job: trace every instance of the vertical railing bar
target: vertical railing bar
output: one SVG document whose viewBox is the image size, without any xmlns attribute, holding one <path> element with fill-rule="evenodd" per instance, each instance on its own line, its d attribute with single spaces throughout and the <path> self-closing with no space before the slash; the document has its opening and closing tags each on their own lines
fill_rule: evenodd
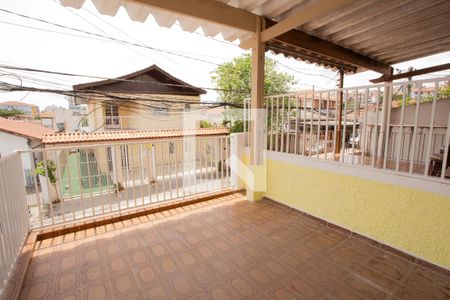
<svg viewBox="0 0 450 300">
<path fill-rule="evenodd" d="M 270 97 L 271 101 L 271 110 L 270 127 L 271 130 L 270 135 L 270 150 L 273 151 L 275 150 L 274 141 L 273 142 L 274 128 L 274 101 L 273 97 Z"/>
<path fill-rule="evenodd" d="M 310 121 L 309 136 L 309 146 L 308 157 L 311 157 L 312 153 L 312 141 L 314 132 L 313 128 L 314 110 L 314 97 L 315 95 L 313 90 L 312 94 L 311 105 Z"/>
<path fill-rule="evenodd" d="M 71 206 L 73 218 L 74 221 L 76 218 L 76 216 L 74 204 L 75 201 L 74 200 L 72 186 L 72 182 L 70 166 L 69 167 L 68 159 L 66 162 L 66 166 L 68 177 L 68 181 L 69 193 L 71 202 Z M 68 150 L 68 153 L 67 160 L 70 156 L 70 150 Z"/>
<path fill-rule="evenodd" d="M 209 146 L 209 163 L 208 162 L 208 154 L 207 156 L 207 167 L 206 165 L 207 173 L 207 188 L 209 185 L 209 190 L 210 192 L 213 188 L 213 184 L 212 186 L 213 181 L 212 178 L 213 178 L 212 165 L 212 152 L 211 139 L 209 139 L 205 138 L 205 143 L 207 143 L 207 150 Z"/>
<path fill-rule="evenodd" d="M 220 137 L 216 137 L 215 140 L 214 145 L 215 145 L 214 149 L 215 149 L 214 153 L 214 157 L 216 173 L 216 178 L 215 178 L 217 189 L 220 189 L 221 187 L 219 180 L 219 170 L 218 165 L 220 158 Z M 266 146 L 267 148 L 267 143 Z M 218 152 L 219 150 L 219 154 Z M 267 113 L 266 114 L 267 116 Z"/>
<path fill-rule="evenodd" d="M 264 97 L 264 103 L 263 103 L 265 110 L 265 114 L 266 118 L 264 120 L 265 126 L 268 126 L 268 117 L 267 119 L 268 115 L 268 105 L 269 107 L 268 101 L 269 101 L 267 97 Z M 264 145 L 264 149 L 269 150 L 269 146 L 266 142 Z M 267 137 L 267 133 L 266 131 L 266 135 Z"/>
<path fill-rule="evenodd" d="M 321 110 L 322 94 L 323 93 L 319 92 L 319 96 L 318 111 L 318 115 L 317 138 L 317 143 L 316 141 L 317 149 L 317 158 L 319 158 L 319 154 L 321 146 L 321 139 L 320 141 L 321 135 Z"/>
<path fill-rule="evenodd" d="M 359 91 L 360 90 L 356 89 L 356 98 L 354 102 L 354 110 L 353 119 L 352 134 L 351 138 L 353 139 L 352 144 L 351 163 L 352 164 L 354 164 L 354 154 L 355 148 L 354 146 L 356 138 L 355 134 L 356 128 L 356 119 L 357 113 L 359 117 L 359 104 L 360 106 L 359 97 Z"/>
<path fill-rule="evenodd" d="M 325 148 L 324 150 L 325 160 L 328 160 L 328 145 L 329 123 L 329 113 L 330 97 L 330 93 L 328 90 L 327 94 L 326 107 L 326 116 L 325 135 Z"/>
<path fill-rule="evenodd" d="M 84 151 L 85 151 L 86 163 L 87 170 L 88 176 L 88 181 L 90 189 L 90 197 L 92 209 L 92 213 L 94 217 L 95 215 L 95 208 L 92 189 L 93 189 L 91 177 L 90 166 L 90 162 L 87 148 L 85 148 Z"/>
<path fill-rule="evenodd" d="M 111 182 L 110 178 L 112 178 L 112 174 L 113 170 L 110 171 L 109 167 L 110 165 L 108 159 L 108 146 L 107 146 L 104 148 L 106 152 L 106 164 L 107 172 L 106 176 L 107 190 L 107 196 L 109 203 L 109 208 L 111 213 L 112 211 L 112 198 L 115 196 L 112 196 L 111 189 Z M 111 155 L 111 164 L 113 167 L 112 154 L 112 150 L 110 151 Z"/>
<path fill-rule="evenodd" d="M 113 167 L 115 174 L 116 180 L 116 184 L 115 191 L 117 198 L 118 210 L 121 211 L 122 194 L 120 194 L 120 190 L 119 185 L 120 185 L 118 173 L 119 172 L 118 168 L 120 167 L 121 168 L 121 172 L 122 176 L 123 174 L 121 166 L 122 162 L 120 160 L 120 166 L 117 165 L 117 161 L 116 146 L 111 146 L 112 152 Z M 121 150 L 121 146 L 117 146 L 119 147 L 119 150 Z"/>
<path fill-rule="evenodd" d="M 226 165 L 226 181 L 227 187 L 230 183 L 229 181 L 230 179 L 230 170 L 229 166 L 230 158 L 230 149 L 229 145 L 230 141 L 230 137 L 228 135 L 225 139 L 226 143 L 225 142 L 226 154 L 226 158 L 225 158 L 227 162 Z"/>
<path fill-rule="evenodd" d="M 361 156 L 361 165 L 364 166 L 365 157 L 366 149 L 367 136 L 368 110 L 369 92 L 369 88 L 365 88 L 365 96 L 364 115 L 364 120 L 362 132 L 360 134 L 360 139 L 361 137 L 360 143 Z"/>
<path fill-rule="evenodd" d="M 335 96 L 335 100 L 334 118 L 333 138 L 333 159 L 331 160 L 335 161 L 336 159 L 336 150 L 337 138 L 338 130 L 337 132 L 338 125 L 338 121 L 341 122 L 341 120 L 338 120 L 338 109 L 340 109 L 339 104 L 339 103 L 337 100 L 339 91 L 338 90 Z"/>
<path fill-rule="evenodd" d="M 343 116 L 344 118 L 343 123 L 342 142 L 341 146 L 340 161 L 343 162 L 345 161 L 345 151 L 346 153 L 345 145 L 347 126 L 347 115 L 348 95 L 348 90 L 345 90 L 344 96 L 345 94 L 344 101 L 344 109 Z"/>
<path fill-rule="evenodd" d="M 56 151 L 54 149 L 53 152 L 53 156 L 55 157 L 55 161 L 57 169 L 58 179 L 58 183 L 56 186 L 56 190 L 59 198 L 58 189 L 58 185 L 59 183 L 59 188 L 61 195 L 62 198 L 64 198 L 62 194 L 63 194 L 61 184 L 62 186 L 61 174 L 60 161 Z M 65 217 L 65 212 L 64 203 L 65 203 L 63 199 L 60 199 L 60 203 L 62 218 L 63 223 L 65 223 L 66 222 Z"/>
<path fill-rule="evenodd" d="M 378 136 L 379 116 L 379 105 L 381 93 L 380 87 L 378 87 L 377 90 L 377 95 L 375 119 L 374 138 L 375 140 L 374 144 L 371 140 L 371 144 L 373 144 L 372 154 L 372 168 L 376 167 L 375 166 L 375 160 L 378 155 L 377 147 L 378 141 L 377 142 Z M 383 101 L 388 101 L 387 99 L 383 99 Z M 387 88 L 386 84 L 383 88 Z"/>
<path fill-rule="evenodd" d="M 162 155 L 161 153 L 162 159 L 162 163 L 161 167 L 162 173 L 162 179 L 163 197 L 164 201 L 166 201 L 166 183 L 165 185 L 166 177 L 165 175 L 166 173 L 165 169 L 166 165 L 165 161 L 166 159 L 166 152 L 164 148 L 164 144 L 163 143 L 159 143 L 162 149 Z"/>
<path fill-rule="evenodd" d="M 39 189 L 37 181 L 37 176 L 35 168 L 35 163 L 34 154 L 31 152 L 29 152 L 30 160 L 32 169 L 32 173 L 35 189 L 36 202 L 37 202 L 39 218 L 40 225 L 42 228 L 43 224 L 41 206 L 41 202 L 39 194 Z"/>
<path fill-rule="evenodd" d="M 290 125 L 291 109 L 291 96 L 287 96 L 288 104 L 287 120 L 286 135 L 287 135 L 286 140 L 286 144 L 285 151 L 287 147 L 287 151 L 284 152 L 290 153 L 290 135 L 291 129 Z"/>
<path fill-rule="evenodd" d="M 403 86 L 403 94 L 401 106 L 400 124 L 399 133 L 399 137 L 397 143 L 397 153 L 395 169 L 397 173 L 399 171 L 400 163 L 401 148 L 403 148 L 402 141 L 403 143 L 403 138 L 404 118 L 406 102 L 406 94 L 407 92 L 406 87 L 406 83 L 404 83 Z"/>
<path fill-rule="evenodd" d="M 133 185 L 133 189 L 134 207 L 138 206 L 137 205 L 136 188 L 135 163 L 135 157 L 134 152 L 135 148 L 135 144 L 131 145 L 130 146 L 131 150 L 130 152 L 130 156 L 131 164 L 129 164 L 131 170 L 131 174 Z"/>
<path fill-rule="evenodd" d="M 176 147 L 177 142 L 175 141 L 174 140 L 173 145 L 174 145 L 173 150 L 170 161 L 171 161 L 171 168 L 175 176 L 174 176 L 176 192 L 176 197 L 179 198 L 179 194 L 178 177 L 177 158 L 177 145 Z"/>
<path fill-rule="evenodd" d="M 181 143 L 180 150 L 182 152 L 178 152 L 177 150 L 177 174 L 181 173 L 181 185 L 182 197 L 185 198 L 186 196 L 185 184 L 186 178 L 185 172 L 186 166 L 184 156 L 185 158 L 185 153 L 183 145 L 184 145 L 184 140 L 182 140 L 178 143 Z M 181 166 L 181 170 L 180 172 L 180 168 Z"/>
<path fill-rule="evenodd" d="M 151 190 L 152 179 L 151 175 L 153 172 L 150 161 L 150 156 L 148 144 L 145 144 L 145 148 L 147 161 L 147 168 L 148 184 L 148 188 L 147 186 L 148 191 L 149 203 L 150 205 L 153 201 L 152 200 L 152 195 Z M 152 175 L 156 177 L 156 174 L 154 174 Z"/>
<path fill-rule="evenodd" d="M 388 99 L 387 98 L 388 104 L 386 106 L 388 110 L 387 115 L 386 121 L 385 136 L 385 145 L 383 164 L 383 170 L 386 170 L 388 155 L 389 142 L 391 127 L 390 125 L 391 121 L 391 114 L 392 106 L 393 94 L 394 86 L 395 85 L 391 84 L 389 85 L 388 85 L 391 91 L 387 94 L 392 98 Z"/>
<path fill-rule="evenodd" d="M 244 130 L 244 134 L 248 133 L 247 132 L 246 118 L 247 108 L 248 110 L 247 105 L 247 99 L 244 99 L 243 103 L 244 109 L 243 117 L 244 125 L 243 123 Z"/>
<path fill-rule="evenodd" d="M 431 115 L 429 129 L 429 136 L 427 144 L 426 153 L 426 158 L 425 165 L 424 176 L 427 176 L 429 171 L 430 158 L 431 154 L 431 145 L 434 127 L 435 112 L 437 99 L 438 97 L 438 93 L 439 81 L 436 81 L 435 84 L 433 100 L 432 105 Z"/>
<path fill-rule="evenodd" d="M 105 198 L 103 194 L 103 186 L 101 170 L 99 164 L 100 166 L 100 161 L 98 160 L 100 157 L 98 154 L 98 147 L 94 147 L 93 149 L 94 153 L 94 157 L 96 158 L 97 171 L 97 175 L 99 188 L 100 195 L 102 206 L 102 214 L 106 213 L 105 212 L 104 205 L 105 207 Z"/>
<path fill-rule="evenodd" d="M 156 151 L 156 146 L 153 142 L 151 145 L 151 161 L 152 161 L 151 165 L 152 171 L 154 175 L 155 185 L 155 194 L 156 202 L 159 202 L 159 186 L 158 179 L 159 175 L 157 162 L 155 153 Z"/>
<path fill-rule="evenodd" d="M 294 149 L 294 154 L 298 154 L 298 128 L 299 110 L 299 99 L 298 94 L 295 95 L 296 109 L 295 107 L 296 111 L 295 116 L 296 116 L 295 123 L 295 132 Z"/>
<path fill-rule="evenodd" d="M 49 198 L 50 198 L 50 187 L 51 183 L 49 177 L 48 170 L 47 157 L 46 153 L 46 149 L 43 149 L 43 155 L 44 167 L 45 179 L 47 183 L 47 191 Z M 49 200 L 49 204 L 48 202 L 51 218 L 52 225 L 53 224 L 55 224 L 54 218 L 54 214 L 53 207 L 51 199 L 48 199 Z"/>
<path fill-rule="evenodd" d="M 192 195 L 193 193 L 193 183 L 194 181 L 192 175 L 192 167 L 194 163 L 195 157 L 195 151 L 192 150 L 196 148 L 192 145 L 192 138 L 188 138 L 187 140 L 186 138 L 186 145 L 190 145 L 187 148 L 187 157 L 188 173 L 189 191 L 189 195 Z M 194 159 L 192 159 L 192 151 L 194 154 Z M 195 168 L 194 171 L 195 173 Z"/>
<path fill-rule="evenodd" d="M 169 181 L 170 195 L 170 199 L 174 199 L 173 192 L 173 168 L 172 161 L 173 153 L 170 153 L 170 147 L 171 143 L 173 146 L 174 144 L 170 142 L 168 142 L 168 146 L 169 148 L 167 153 L 168 155 L 168 166 Z M 175 147 L 174 145 L 173 147 Z"/>
<path fill-rule="evenodd" d="M 445 178 L 448 160 L 449 151 L 450 135 L 450 113 L 449 111 L 447 123 L 447 127 L 445 139 L 445 144 L 444 149 L 442 166 L 441 171 L 441 180 L 444 180 Z"/>
<path fill-rule="evenodd" d="M 306 148 L 306 122 L 307 104 L 307 95 L 306 93 L 302 96 L 304 96 L 303 103 L 304 107 L 303 108 L 303 138 L 302 136 L 303 143 L 302 147 L 303 145 L 302 155 L 305 156 Z"/>
<path fill-rule="evenodd" d="M 220 137 L 220 152 L 219 150 L 220 157 L 220 161 L 221 169 L 220 167 L 221 188 L 225 187 L 224 186 L 224 167 L 225 167 L 224 160 L 224 138 L 222 137 Z"/>
<path fill-rule="evenodd" d="M 80 150 L 82 149 L 78 149 L 76 157 L 77 165 L 78 176 L 80 188 L 80 204 L 82 208 L 82 212 L 83 218 L 86 218 L 85 208 L 84 201 L 84 193 L 82 183 L 82 179 L 80 161 L 80 157 L 81 153 Z"/>
<path fill-rule="evenodd" d="M 284 126 L 285 126 L 284 122 L 285 118 L 285 102 L 286 98 L 285 96 L 281 96 L 282 101 L 282 105 L 281 110 L 282 110 L 281 117 L 281 143 L 280 148 L 281 146 L 280 152 L 285 152 L 285 143 L 284 145 L 285 139 L 284 137 L 285 133 Z"/>
<path fill-rule="evenodd" d="M 278 131 L 279 111 L 279 97 L 276 97 L 277 101 L 276 108 L 276 114 L 275 131 L 275 151 L 279 151 Z"/>
<path fill-rule="evenodd" d="M 140 177 L 140 181 L 141 199 L 141 205 L 144 205 L 145 203 L 144 190 L 143 192 L 144 186 L 144 167 L 142 151 L 142 144 L 138 144 L 138 155 L 139 163 Z"/>
</svg>

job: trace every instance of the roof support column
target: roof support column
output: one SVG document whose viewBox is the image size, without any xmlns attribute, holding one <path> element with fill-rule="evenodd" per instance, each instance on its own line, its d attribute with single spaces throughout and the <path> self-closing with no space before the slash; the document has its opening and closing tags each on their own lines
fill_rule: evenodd
<svg viewBox="0 0 450 300">
<path fill-rule="evenodd" d="M 256 32 L 257 41 L 252 49 L 252 65 L 251 84 L 252 82 L 251 91 L 251 112 L 250 143 L 251 152 L 250 156 L 252 165 L 257 165 L 261 163 L 261 138 L 262 122 L 260 111 L 262 110 L 264 98 L 264 75 L 265 53 L 265 43 L 260 42 L 260 36 L 262 24 L 261 25 L 262 19 L 258 17 L 257 34 Z"/>
<path fill-rule="evenodd" d="M 386 133 L 390 130 L 390 121 L 388 118 L 392 103 L 393 92 L 393 88 L 392 81 L 390 80 L 385 83 L 383 94 L 383 101 L 381 115 L 380 133 L 379 135 L 377 151 L 377 158 L 383 157 L 385 148 L 384 146 Z M 392 76 L 393 70 L 392 68 L 390 76 Z M 378 119 L 377 122 L 378 125 Z"/>
<path fill-rule="evenodd" d="M 255 35 L 256 39 L 252 48 L 252 69 L 251 80 L 252 84 L 251 91 L 251 110 L 250 139 L 250 163 L 253 175 L 253 179 L 251 183 L 247 188 L 247 198 L 250 200 L 258 200 L 260 199 L 265 188 L 265 163 L 263 160 L 263 152 L 265 148 L 264 142 L 265 138 L 264 113 L 263 105 L 264 97 L 264 76 L 265 54 L 265 43 L 261 41 L 261 32 L 264 28 L 263 23 L 263 18 L 259 17 L 257 19 L 257 29 Z"/>
</svg>

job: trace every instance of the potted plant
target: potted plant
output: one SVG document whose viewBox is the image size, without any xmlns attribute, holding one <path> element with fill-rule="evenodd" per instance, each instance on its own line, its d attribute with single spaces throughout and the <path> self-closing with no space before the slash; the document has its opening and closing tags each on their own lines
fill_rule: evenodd
<svg viewBox="0 0 450 300">
<path fill-rule="evenodd" d="M 39 180 L 41 184 L 43 198 L 43 202 L 48 204 L 51 203 L 56 203 L 60 201 L 57 191 L 56 186 L 56 179 L 55 177 L 56 167 L 55 163 L 51 160 L 47 160 L 45 164 L 43 160 L 37 163 L 35 172 L 39 176 Z"/>
</svg>

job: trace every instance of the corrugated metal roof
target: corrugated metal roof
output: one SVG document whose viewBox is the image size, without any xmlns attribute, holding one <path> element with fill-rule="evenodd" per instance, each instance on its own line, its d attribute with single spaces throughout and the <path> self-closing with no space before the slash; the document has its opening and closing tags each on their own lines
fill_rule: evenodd
<svg viewBox="0 0 450 300">
<path fill-rule="evenodd" d="M 450 1 L 446 0 L 356 0 L 351 5 L 322 17 L 309 21 L 296 29 L 387 64 L 393 64 L 450 50 Z M 249 37 L 249 32 L 215 24 L 192 18 L 164 11 L 128 0 L 92 0 L 94 4 L 100 13 L 112 16 L 116 14 L 120 6 L 123 6 L 132 20 L 144 22 L 151 14 L 160 26 L 170 27 L 177 21 L 185 31 L 193 32 L 200 27 L 207 36 L 215 36 L 220 32 L 225 40 L 232 41 L 238 39 L 242 41 Z M 283 20 L 316 1 L 310 0 L 218 0 L 221 2 L 234 7 L 242 9 L 278 22 Z M 268 49 L 298 59 L 332 68 L 342 63 L 304 50 L 286 47 L 277 47 L 276 42 Z M 78 8 L 82 6 L 85 0 L 60 0 L 62 5 Z M 348 70 L 360 71 L 365 69 L 349 65 Z"/>
<path fill-rule="evenodd" d="M 44 145 L 78 143 L 99 142 L 131 141 L 153 139 L 176 138 L 187 136 L 207 136 L 228 135 L 230 131 L 226 128 L 201 128 L 199 129 L 180 129 L 158 130 L 138 130 L 116 131 L 86 132 L 73 132 L 48 134 L 44 135 L 42 142 Z"/>
</svg>

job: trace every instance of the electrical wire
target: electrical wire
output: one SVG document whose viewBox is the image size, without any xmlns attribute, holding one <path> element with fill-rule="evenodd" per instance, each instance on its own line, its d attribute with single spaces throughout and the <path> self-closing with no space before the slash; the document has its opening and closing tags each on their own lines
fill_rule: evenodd
<svg viewBox="0 0 450 300">
<path fill-rule="evenodd" d="M 170 50 L 152 47 L 150 46 L 124 40 L 88 31 L 64 25 L 59 24 L 42 19 L 33 17 L 18 13 L 8 10 L 0 8 L 0 11 L 10 14 L 18 16 L 24 18 L 29 19 L 43 23 L 78 32 L 92 36 L 103 38 L 109 40 L 120 43 L 125 43 L 133 46 L 140 47 L 169 54 L 197 61 L 205 63 L 220 66 L 217 63 L 193 57 L 186 55 L 173 52 Z"/>
<path fill-rule="evenodd" d="M 194 88 L 196 87 L 179 84 L 174 84 L 158 82 L 151 82 L 143 80 L 132 79 L 112 78 L 90 75 L 82 74 L 78 74 L 63 72 L 53 71 L 38 69 L 29 68 L 6 65 L 0 65 L 0 68 L 24 71 L 43 73 L 60 75 L 74 77 L 80 77 L 91 78 L 95 79 L 108 80 L 120 82 L 133 82 L 148 83 L 166 86 L 171 86 L 189 88 Z M 209 87 L 200 87 L 198 88 L 209 90 L 228 92 L 236 92 L 249 93 L 249 90 L 243 90 L 221 89 Z"/>
</svg>

